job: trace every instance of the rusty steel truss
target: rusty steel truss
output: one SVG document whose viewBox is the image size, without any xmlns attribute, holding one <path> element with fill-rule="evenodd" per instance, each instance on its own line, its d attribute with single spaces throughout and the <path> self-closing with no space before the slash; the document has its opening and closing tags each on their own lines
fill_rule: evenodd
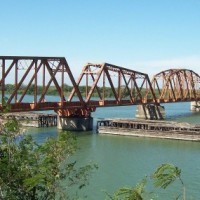
<svg viewBox="0 0 200 200">
<path fill-rule="evenodd" d="M 30 57 L 8 56 L 0 56 L 0 70 L 1 76 L 0 80 L 1 94 L 1 100 L 5 100 L 6 104 L 10 106 L 9 110 L 12 112 L 25 111 L 54 110 L 59 113 L 63 110 L 68 110 L 68 114 L 73 114 L 77 109 L 86 107 L 84 102 L 65 58 L 61 57 Z M 66 80 L 69 80 L 75 91 L 77 97 L 77 101 L 73 102 L 67 102 L 64 93 L 64 89 Z M 51 86 L 55 86 L 58 98 L 57 101 L 47 100 L 46 98 L 46 94 L 50 87 Z M 13 91 L 8 95 L 5 90 L 5 85 L 11 83 L 14 87 Z M 31 99 L 27 92 L 33 87 L 34 94 Z M 42 91 L 38 92 L 38 85 L 42 86 Z M 0 108 L 3 109 L 3 105 L 1 104 Z"/>
<path fill-rule="evenodd" d="M 161 103 L 180 102 L 185 101 L 183 102 L 192 101 L 199 101 L 200 99 L 200 77 L 198 74 L 191 70 L 185 69 L 170 69 L 161 72 L 155 75 L 152 80 L 151 83 L 156 96 L 157 102 Z"/>
<path fill-rule="evenodd" d="M 159 73 L 154 76 L 151 83 L 147 74 L 122 67 L 106 63 L 100 64 L 95 64 L 89 63 L 85 65 L 76 83 L 67 62 L 64 57 L 31 57 L 9 56 L 0 56 L 0 77 L 1 99 L 0 110 L 3 110 L 8 104 L 10 112 L 32 111 L 53 110 L 62 116 L 79 116 L 88 117 L 97 107 L 114 106 L 119 106 L 143 104 L 154 104 L 175 102 L 188 101 L 200 101 L 200 76 L 191 70 L 183 69 L 170 69 Z M 52 87 L 55 88 L 57 99 L 46 94 L 51 91 Z M 66 92 L 67 86 L 71 85 L 73 89 Z M 13 90 L 8 92 L 5 90 L 12 86 Z M 33 95 L 29 95 L 31 90 Z"/>
<path fill-rule="evenodd" d="M 77 81 L 77 83 L 79 90 L 84 89 L 84 91 L 82 90 L 83 97 L 87 106 L 89 107 L 112 106 L 134 105 L 139 104 L 143 104 L 147 103 L 152 102 L 156 103 L 154 91 L 153 91 L 148 75 L 143 73 L 106 63 L 100 64 L 95 64 L 89 63 L 85 65 Z M 75 87 L 67 100 L 71 101 L 75 94 Z M 148 99 L 144 97 L 148 90 L 149 92 Z"/>
</svg>

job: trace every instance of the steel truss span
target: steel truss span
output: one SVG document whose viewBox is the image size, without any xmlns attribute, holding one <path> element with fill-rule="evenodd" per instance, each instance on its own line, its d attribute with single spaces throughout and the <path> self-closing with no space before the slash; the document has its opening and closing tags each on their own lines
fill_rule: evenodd
<svg viewBox="0 0 200 200">
<path fill-rule="evenodd" d="M 86 105 L 91 107 L 108 106 L 114 106 L 133 105 L 146 103 L 150 102 L 154 102 L 155 97 L 148 75 L 143 73 L 106 63 L 100 64 L 95 64 L 89 63 L 85 65 L 77 81 L 77 83 L 79 90 L 83 84 L 85 87 L 83 92 Z M 75 94 L 75 90 L 74 88 L 70 95 L 68 100 L 71 101 Z M 149 92 L 148 99 L 144 97 L 147 92 Z"/>
<path fill-rule="evenodd" d="M 30 57 L 6 56 L 2 57 L 1 55 L 0 60 L 0 71 L 1 76 L 0 80 L 1 94 L 1 99 L 3 100 L 10 106 L 9 110 L 12 112 L 27 111 L 52 110 L 59 111 L 59 109 L 63 110 L 69 108 L 69 111 L 73 109 L 73 110 L 84 106 L 85 104 L 66 60 L 64 57 Z M 78 100 L 75 102 L 67 102 L 64 94 L 64 90 L 67 80 L 71 86 L 72 85 L 75 90 L 76 95 Z M 51 86 L 55 86 L 59 98 L 56 102 L 52 101 L 47 101 L 45 97 L 47 93 Z M 9 86 L 8 84 L 14 85 L 14 88 L 12 92 L 8 94 L 6 92 L 6 85 Z M 32 91 L 33 93 L 32 100 L 30 97 L 29 92 Z M 41 85 L 42 91 L 39 91 L 39 87 Z M 1 104 L 1 109 L 3 106 Z"/>
<path fill-rule="evenodd" d="M 187 69 L 168 69 L 168 70 L 160 72 L 154 76 L 151 82 L 153 89 L 155 92 L 157 101 L 160 103 L 180 102 L 195 101 L 199 101 L 200 99 L 200 77 L 198 74 L 191 70 Z"/>
<path fill-rule="evenodd" d="M 99 64 L 88 63 L 83 69 L 77 81 L 74 78 L 65 57 L 35 57 L 13 56 L 0 56 L 0 77 L 1 99 L 0 109 L 3 110 L 8 104 L 10 112 L 30 111 L 53 110 L 61 116 L 79 116 L 88 117 L 97 107 L 116 106 L 134 105 L 143 104 L 154 104 L 187 101 L 200 101 L 200 96 L 199 85 L 200 79 L 199 75 L 191 70 L 183 69 L 170 69 L 156 74 L 151 82 L 147 74 L 122 67 L 107 63 Z M 47 96 L 51 91 L 53 87 L 56 93 L 57 99 Z M 72 90 L 67 92 L 68 86 L 71 86 Z M 9 90 L 9 87 L 13 87 L 13 91 Z"/>
</svg>

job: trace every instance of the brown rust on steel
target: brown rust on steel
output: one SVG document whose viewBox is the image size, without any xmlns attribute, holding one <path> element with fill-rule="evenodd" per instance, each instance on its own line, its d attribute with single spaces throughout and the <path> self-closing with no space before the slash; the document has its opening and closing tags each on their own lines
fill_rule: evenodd
<svg viewBox="0 0 200 200">
<path fill-rule="evenodd" d="M 20 81 L 16 86 L 15 84 L 15 88 L 13 92 L 7 102 L 9 104 L 10 104 L 13 98 L 17 93 L 17 91 L 20 87 L 28 74 L 32 67 L 34 63 L 34 62 L 33 60 L 23 76 Z"/>
<path fill-rule="evenodd" d="M 61 89 L 55 77 L 56 74 L 59 69 L 60 71 L 60 66 L 62 66 L 61 60 L 57 67 L 55 71 L 54 72 L 56 73 L 53 73 L 51 68 L 48 62 L 45 62 L 47 69 L 48 70 L 50 75 L 51 75 L 52 81 L 54 82 L 54 86 L 55 85 L 58 92 L 61 98 L 61 102 L 65 101 L 65 97 L 61 94 L 63 94 Z M 62 73 L 64 73 L 63 70 Z"/>
<path fill-rule="evenodd" d="M 133 97 L 131 92 L 128 86 L 129 82 L 130 84 L 131 76 L 128 81 L 127 83 L 127 81 L 124 74 L 122 72 L 122 76 L 126 86 L 124 90 L 123 95 L 125 94 L 127 88 L 131 101 L 132 103 L 133 101 Z M 121 99 L 120 98 L 120 100 L 121 100 Z"/>
<path fill-rule="evenodd" d="M 84 67 L 82 70 L 81 74 L 80 74 L 78 79 L 76 83 L 77 86 L 79 85 L 83 77 L 85 69 L 86 69 L 87 65 L 85 66 Z M 78 87 L 76 88 L 74 87 L 70 94 L 68 98 L 68 101 L 71 101 L 77 90 L 79 90 Z"/>
<path fill-rule="evenodd" d="M 11 64 L 8 69 L 6 70 L 6 72 L 4 71 L 4 73 L 3 73 L 3 70 L 5 70 L 5 63 L 4 64 L 2 64 L 3 66 L 2 66 L 2 69 L 4 69 L 2 70 L 2 79 L 0 80 L 0 86 L 2 83 L 3 80 L 6 78 L 13 66 L 13 67 L 16 61 L 16 60 L 13 60 L 13 62 Z M 4 59 L 3 60 L 5 62 Z M 4 75 L 3 75 L 4 74 Z M 4 79 L 3 78 L 4 78 Z"/>
<path fill-rule="evenodd" d="M 195 82 L 194 77 L 198 80 L 200 77 L 199 75 L 191 70 L 185 69 L 170 69 L 161 72 L 155 75 L 152 80 L 151 84 L 154 85 L 154 92 L 157 88 L 159 94 L 158 98 L 160 102 L 174 102 L 194 100 L 197 101 L 199 100 L 199 96 L 197 96 L 197 94 L 198 90 L 195 90 L 195 83 L 199 87 L 199 83 Z M 160 78 L 163 82 L 162 86 L 159 86 L 158 81 Z"/>
<path fill-rule="evenodd" d="M 38 82 L 37 81 L 37 60 L 35 60 L 35 66 L 34 77 L 35 81 L 34 86 L 34 103 L 38 102 L 37 101 L 37 86 Z"/>
<path fill-rule="evenodd" d="M 117 102 L 118 102 L 118 97 L 115 89 L 112 81 L 109 73 L 106 67 L 104 70 L 110 84 L 111 88 L 112 91 Z"/>
<path fill-rule="evenodd" d="M 11 106 L 11 111 L 34 110 L 48 110 L 53 109 L 60 113 L 69 113 L 66 115 L 74 115 L 87 116 L 94 111 L 96 107 L 105 106 L 130 105 L 152 103 L 156 104 L 166 102 L 164 103 L 184 101 L 196 101 L 200 100 L 199 82 L 200 78 L 199 75 L 191 70 L 183 69 L 171 69 L 163 71 L 154 76 L 152 82 L 150 82 L 148 75 L 143 73 L 117 66 L 109 63 L 99 64 L 88 63 L 83 69 L 76 83 L 65 58 L 61 57 L 50 57 L 8 56 L 0 56 L 2 71 L 2 77 L 0 81 L 2 96 L 2 100 L 5 96 L 5 87 L 6 79 L 13 68 L 15 67 L 14 72 L 14 82 L 15 88 L 8 98 L 8 102 Z M 61 102 L 42 102 L 52 82 L 55 86 L 61 99 Z M 64 74 L 67 73 L 73 86 L 73 88 L 67 102 L 65 99 L 64 92 Z M 34 87 L 34 103 L 26 103 L 22 102 L 32 84 Z M 38 80 L 38 73 L 43 65 L 42 83 L 43 89 L 38 102 L 37 98 Z M 18 91 L 24 82 L 31 69 L 34 69 L 34 72 L 18 100 Z M 85 75 L 86 77 L 86 100 L 83 99 L 79 89 L 79 85 Z M 106 79 L 116 100 L 106 100 Z M 100 99 L 94 100 L 90 100 L 95 91 L 96 90 Z M 61 86 L 60 86 L 56 77 L 57 72 L 61 72 Z M 117 80 L 117 87 L 114 86 L 114 81 L 111 76 L 113 74 L 118 77 Z M 20 80 L 19 78 L 19 69 L 26 70 Z M 77 103 L 71 102 L 76 92 L 78 99 Z M 46 72 L 51 76 L 46 86 Z M 100 90 L 98 84 L 100 83 L 104 85 L 102 91 Z M 19 61 L 28 61 L 29 65 L 17 62 Z M 92 85 L 89 86 L 89 78 L 92 78 Z M 146 89 L 146 94 L 143 96 L 143 89 Z M 162 86 L 157 82 L 160 80 L 162 81 Z M 154 95 L 157 89 L 158 94 Z M 11 103 L 14 97 L 14 103 Z M 151 97 L 147 96 L 151 93 Z"/>
<path fill-rule="evenodd" d="M 33 74 L 33 75 L 28 84 L 27 85 L 27 86 L 21 96 L 19 100 L 18 99 L 18 103 L 22 102 L 23 99 L 26 94 L 32 83 L 35 78 L 35 77 L 42 65 L 43 64 L 42 61 L 41 62 L 38 66 L 36 72 L 36 74 Z"/>
<path fill-rule="evenodd" d="M 59 69 L 60 63 L 58 65 L 54 71 L 52 73 L 50 66 L 46 64 L 48 63 L 44 61 L 45 65 L 46 66 L 49 73 L 50 73 L 51 77 L 45 89 L 42 93 L 40 98 L 37 103 L 39 103 L 37 104 L 41 103 L 44 98 L 45 95 L 52 82 L 55 77 L 55 76 Z M 60 88 L 58 91 L 60 95 Z"/>
<path fill-rule="evenodd" d="M 95 89 L 96 89 L 100 98 L 101 100 L 102 98 L 101 94 L 97 85 L 96 85 Z M 90 73 L 91 76 L 94 83 L 95 79 L 93 73 Z M 89 69 L 90 71 L 90 68 Z"/>
<path fill-rule="evenodd" d="M 62 108 L 62 100 L 61 105 L 57 106 L 55 104 L 51 104 L 47 103 L 45 104 L 42 102 L 46 93 L 49 85 L 45 86 L 45 69 L 47 69 L 51 77 L 50 82 L 53 82 L 56 87 L 58 91 L 60 96 L 63 97 L 63 92 L 61 88 L 57 82 L 56 77 L 55 79 L 56 70 L 62 72 L 62 78 L 64 75 L 64 71 L 68 72 L 69 77 L 72 82 L 72 85 L 75 84 L 74 87 L 78 90 L 65 58 L 53 57 L 41 57 L 7 56 L 0 56 L 2 63 L 1 65 L 2 69 L 2 77 L 0 81 L 1 82 L 2 98 L 3 99 L 5 95 L 4 91 L 5 89 L 5 80 L 7 76 L 15 65 L 14 76 L 14 81 L 15 89 L 10 95 L 7 103 L 11 105 L 11 111 L 13 112 L 25 110 L 42 110 L 55 109 Z M 38 72 L 43 64 L 43 75 L 42 73 L 43 81 L 43 92 L 41 97 L 40 102 L 37 102 L 37 76 Z M 22 102 L 22 101 L 28 90 L 33 83 L 34 87 L 34 103 L 26 103 Z M 35 71 L 33 75 L 31 75 L 31 79 L 28 80 L 28 84 L 20 96 L 20 100 L 17 100 L 18 91 L 20 87 L 23 83 L 25 79 L 30 73 L 29 73 L 33 68 Z M 25 70 L 25 72 L 20 80 L 18 82 L 18 77 L 19 63 L 21 70 Z M 83 103 L 77 107 L 83 107 L 84 103 L 79 91 L 76 92 L 79 97 L 79 102 Z M 62 60 L 62 69 L 52 63 L 54 62 L 61 62 Z M 51 62 L 53 68 L 51 71 L 49 64 Z M 10 103 L 15 96 L 15 103 Z M 66 107 L 74 108 L 70 105 Z M 27 59 L 29 63 L 27 67 Z M 8 61 L 5 67 L 5 62 Z M 65 69 L 63 66 L 65 64 Z M 20 61 L 20 63 L 17 62 Z"/>
<path fill-rule="evenodd" d="M 104 69 L 105 64 L 102 64 L 100 69 L 97 75 L 97 77 L 92 86 L 90 90 L 86 99 L 86 103 L 88 103 L 91 97 L 93 92 L 96 87 L 97 83 L 98 82 L 101 75 Z"/>
<path fill-rule="evenodd" d="M 18 62 L 18 60 L 15 64 L 15 89 L 17 87 L 18 81 L 18 64 L 17 66 Z M 17 101 L 17 93 L 15 93 L 15 104 Z"/>
<path fill-rule="evenodd" d="M 106 100 L 105 99 L 105 77 L 106 77 L 110 86 L 112 92 L 116 100 L 118 105 L 122 103 L 119 102 L 122 101 L 123 94 L 128 90 L 128 91 L 130 98 L 129 102 L 135 103 L 133 98 L 132 95 L 132 87 L 130 91 L 128 84 L 130 83 L 132 77 L 134 84 L 134 88 L 136 88 L 137 92 L 137 96 L 140 94 L 143 88 L 144 84 L 149 85 L 150 90 L 152 91 L 151 93 L 154 99 L 153 103 L 154 102 L 156 102 L 155 95 L 153 94 L 153 90 L 150 85 L 150 81 L 147 74 L 142 73 L 114 65 L 106 63 L 105 62 L 103 70 L 101 73 L 100 69 L 102 69 L 102 64 L 96 64 L 88 63 L 83 69 L 78 79 L 77 84 L 78 85 L 79 85 L 84 75 L 86 75 L 90 74 L 92 78 L 93 83 L 90 88 L 90 89 L 89 93 L 88 90 L 87 77 L 86 80 L 86 95 L 86 103 L 88 104 L 92 95 L 94 91 L 94 89 L 96 89 L 100 98 L 101 102 Z M 116 89 L 113 84 L 113 81 L 109 72 L 110 71 L 117 73 L 118 79 L 118 92 L 116 92 Z M 101 95 L 99 90 L 97 84 L 101 76 L 102 78 L 103 76 L 103 98 L 101 98 Z M 139 87 L 135 79 L 143 79 L 143 84 Z M 125 83 L 125 88 L 123 89 L 121 88 L 122 84 L 121 81 L 122 79 Z M 148 100 L 143 100 L 143 98 L 141 94 L 140 103 L 148 102 L 146 101 Z M 69 99 L 70 101 L 74 94 L 74 91 L 73 90 L 71 94 L 70 95 Z M 129 77 L 128 83 L 125 77 L 127 74 Z M 98 75 L 94 79 L 94 74 Z M 95 70 L 91 70 L 91 67 L 95 68 L 93 69 Z"/>
<path fill-rule="evenodd" d="M 85 106 L 85 101 L 84 103 L 83 98 L 78 87 L 78 85 L 77 85 L 73 76 L 67 62 L 65 58 L 61 59 L 63 60 L 63 62 L 65 65 L 66 70 L 69 76 L 70 80 L 72 84 L 75 89 L 75 91 L 82 106 Z"/>
</svg>

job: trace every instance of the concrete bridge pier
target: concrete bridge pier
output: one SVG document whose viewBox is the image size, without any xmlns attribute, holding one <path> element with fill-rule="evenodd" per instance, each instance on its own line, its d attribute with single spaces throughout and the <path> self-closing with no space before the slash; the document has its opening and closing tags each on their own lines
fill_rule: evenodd
<svg viewBox="0 0 200 200">
<path fill-rule="evenodd" d="M 191 111 L 194 111 L 199 112 L 200 110 L 200 101 L 194 101 L 192 102 L 191 103 Z"/>
<path fill-rule="evenodd" d="M 93 128 L 93 118 L 91 117 L 73 117 L 59 116 L 58 114 L 57 124 L 57 128 L 62 130 L 75 131 L 85 131 L 92 130 Z"/>
<path fill-rule="evenodd" d="M 164 106 L 157 105 L 151 104 L 146 104 L 144 105 L 137 105 L 136 114 L 136 118 L 145 119 L 158 120 L 165 119 L 165 110 Z"/>
</svg>

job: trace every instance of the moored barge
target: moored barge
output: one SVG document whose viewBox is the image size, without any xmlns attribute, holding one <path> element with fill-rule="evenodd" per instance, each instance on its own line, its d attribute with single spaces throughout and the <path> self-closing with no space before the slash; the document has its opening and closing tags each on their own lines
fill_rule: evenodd
<svg viewBox="0 0 200 200">
<path fill-rule="evenodd" d="M 46 127 L 57 126 L 57 115 L 55 114 L 42 113 L 30 112 L 16 112 L 14 113 L 9 113 L 1 114 L 0 117 L 0 121 L 4 121 L 15 118 L 16 119 L 19 121 L 22 126 L 31 127 Z"/>
<path fill-rule="evenodd" d="M 170 139 L 181 140 L 200 141 L 200 125 L 196 124 L 182 123 L 171 121 L 149 120 L 126 119 L 125 119 L 107 119 L 103 120 L 99 120 L 97 123 L 97 132 L 103 134 L 122 135 L 131 136 L 144 137 L 157 138 Z"/>
</svg>

